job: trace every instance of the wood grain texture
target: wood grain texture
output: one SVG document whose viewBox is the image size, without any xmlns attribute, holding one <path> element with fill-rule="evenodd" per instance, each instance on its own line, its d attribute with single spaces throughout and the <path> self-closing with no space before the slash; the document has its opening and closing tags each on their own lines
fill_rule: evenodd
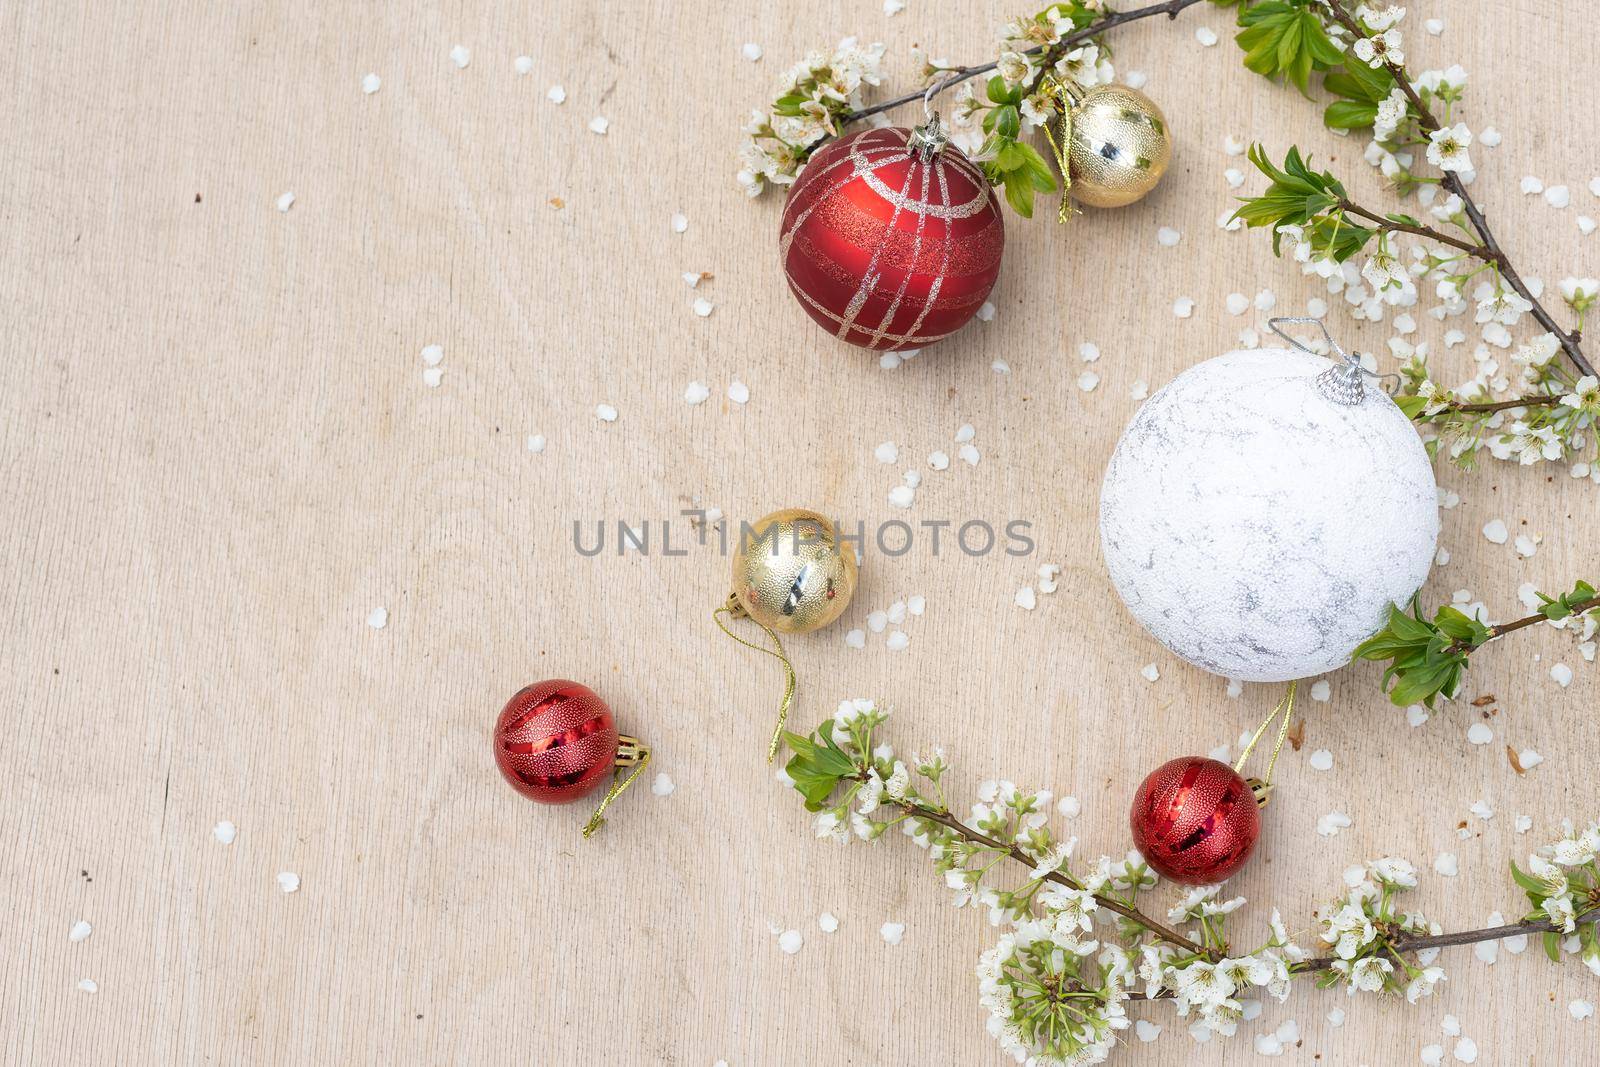
<svg viewBox="0 0 1600 1067">
<path fill-rule="evenodd" d="M 921 854 L 898 838 L 875 849 L 822 844 L 761 759 L 780 677 L 710 625 L 728 573 L 716 551 L 581 558 L 570 543 L 574 520 L 660 521 L 697 502 L 741 519 L 797 504 L 873 523 L 892 516 L 886 491 L 969 421 L 984 460 L 927 476 L 910 518 L 1034 522 L 1035 557 L 870 553 L 843 623 L 790 645 L 802 679 L 795 720 L 814 724 L 843 696 L 873 695 L 896 706 L 899 745 L 946 745 L 962 792 L 997 774 L 1083 798 L 1074 831 L 1092 854 L 1126 848 L 1125 806 L 1140 775 L 1171 756 L 1231 740 L 1277 699 L 1271 686 L 1238 698 L 1152 644 L 1114 600 L 1095 536 L 1097 484 L 1141 377 L 1154 385 L 1227 348 L 1253 319 L 1221 311 L 1226 294 L 1272 288 L 1290 312 L 1315 291 L 1257 235 L 1223 233 L 1225 135 L 1308 150 L 1375 195 L 1359 142 L 1327 135 L 1312 103 L 1244 72 L 1232 43 L 1202 49 L 1194 27 L 1227 28 L 1211 8 L 1117 34 L 1118 68 L 1144 71 L 1179 140 L 1173 170 L 1146 203 L 1072 223 L 1013 220 L 994 316 L 891 373 L 821 334 L 785 291 L 774 251 L 780 200 L 746 201 L 732 179 L 739 126 L 792 58 L 850 32 L 890 43 L 890 84 L 908 83 L 913 42 L 960 61 L 985 57 L 1007 6 L 918 0 L 892 20 L 871 0 L 697 6 L 655 2 L 108 5 L 34 0 L 0 7 L 5 154 L 0 159 L 0 463 L 5 489 L 0 536 L 0 856 L 0 1054 L 7 1063 L 658 1063 L 690 1065 L 999 1063 L 976 1002 L 972 964 L 993 933 L 975 914 L 953 911 Z M 1426 877 L 1415 902 L 1450 929 L 1519 911 L 1504 862 L 1600 804 L 1592 714 L 1600 687 L 1563 636 L 1540 628 L 1476 656 L 1465 697 L 1494 693 L 1494 745 L 1468 746 L 1465 701 L 1412 731 L 1364 666 L 1333 676 L 1331 702 L 1307 705 L 1307 746 L 1286 758 L 1260 858 L 1237 880 L 1260 930 L 1270 901 L 1302 929 L 1351 863 L 1382 854 L 1460 854 L 1460 878 Z M 1474 148 L 1482 202 L 1510 251 L 1538 278 L 1596 272 L 1575 222 L 1600 159 L 1581 72 L 1594 70 L 1586 2 L 1413 4 L 1406 51 L 1423 66 L 1459 61 L 1473 74 L 1471 122 L 1507 131 L 1501 149 Z M 1587 971 L 1505 953 L 1492 969 L 1455 950 L 1441 997 L 1421 1009 L 1303 988 L 1232 1041 L 1196 1047 L 1175 1028 L 1119 1062 L 1214 1065 L 1250 1057 L 1250 1035 L 1296 1017 L 1302 1062 L 1407 1064 L 1452 1010 L 1495 1064 L 1580 1062 L 1595 1039 L 1564 1005 L 1595 990 Z M 524 682 L 556 675 L 593 685 L 679 784 L 673 796 L 626 795 L 600 837 L 578 839 L 587 810 L 537 808 L 498 780 L 486 738 L 500 704 Z M 1508 617 L 1523 581 L 1553 587 L 1594 566 L 1595 493 L 1557 468 L 1441 472 L 1464 502 L 1442 515 L 1451 561 L 1429 583 L 1430 598 L 1464 587 Z M 843 632 L 911 592 L 929 598 L 904 653 L 846 649 Z M 1047 560 L 1065 565 L 1061 591 L 1027 614 L 1011 596 Z M 1494 516 L 1545 536 L 1531 560 L 1478 535 Z M 1564 213 L 1516 190 L 1524 173 L 1574 188 Z M 1423 318 L 1421 336 L 1463 377 L 1470 355 Z M 1076 389 L 1081 341 L 1100 345 L 1098 391 Z M 443 385 L 423 387 L 419 349 L 445 346 Z M 1524 778 L 1508 771 L 1506 743 L 1549 757 Z M 697 319 L 680 273 L 695 270 L 716 313 Z M 1337 807 L 1355 826 L 1330 841 L 1314 834 L 1316 817 Z M 1389 334 L 1339 315 L 1349 343 L 1378 348 Z M 799 955 L 779 953 L 769 923 L 806 932 Z M 1558 657 L 1578 668 L 1566 691 L 1546 674 Z M 697 377 L 714 399 L 692 409 L 680 397 Z M 722 399 L 734 376 L 752 388 L 748 406 Z M 890 918 L 908 925 L 898 948 L 876 932 Z M 896 467 L 872 459 L 882 440 L 901 443 Z M 241 831 L 230 848 L 209 832 L 224 817 Z M 1486 824 L 1467 815 L 1481 796 L 1500 813 Z M 1176 249 L 1156 246 L 1159 225 L 1183 230 Z M 1327 774 L 1306 764 L 1321 746 L 1337 756 Z M 1186 322 L 1168 310 L 1179 295 L 1199 302 Z M 278 891 L 279 870 L 302 875 L 298 894 Z M 86 943 L 65 936 L 79 917 L 96 926 Z"/>
</svg>

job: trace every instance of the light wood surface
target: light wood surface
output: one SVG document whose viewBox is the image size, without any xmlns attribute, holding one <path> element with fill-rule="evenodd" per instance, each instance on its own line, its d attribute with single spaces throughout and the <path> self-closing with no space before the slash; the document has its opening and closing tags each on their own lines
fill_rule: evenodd
<svg viewBox="0 0 1600 1067">
<path fill-rule="evenodd" d="M 814 726 L 842 696 L 871 695 L 896 707 L 895 743 L 947 746 L 961 794 L 996 775 L 1082 798 L 1074 832 L 1090 855 L 1126 849 L 1125 807 L 1138 778 L 1165 758 L 1232 740 L 1277 698 L 1253 685 L 1238 699 L 1143 636 L 1115 599 L 1098 554 L 1097 482 L 1142 377 L 1153 385 L 1228 347 L 1256 317 L 1225 314 L 1226 294 L 1272 288 L 1289 314 L 1316 291 L 1258 235 L 1223 233 L 1225 136 L 1306 149 L 1379 197 L 1359 143 L 1323 131 L 1318 106 L 1244 71 L 1220 10 L 1118 32 L 1118 69 L 1145 72 L 1178 137 L 1174 169 L 1147 203 L 1058 226 L 1013 218 L 994 316 L 891 373 L 820 334 L 786 292 L 774 253 L 780 198 L 747 202 L 732 180 L 740 125 L 793 58 L 851 32 L 890 43 L 886 89 L 909 85 L 913 43 L 960 61 L 986 59 L 1005 5 L 917 0 L 891 20 L 875 0 L 782 3 L 90 4 L 58 0 L 0 7 L 0 221 L 1 694 L 7 722 L 0 744 L 0 1052 L 7 1063 L 659 1063 L 691 1065 L 995 1063 L 971 969 L 993 933 L 977 914 L 953 910 L 924 856 L 898 836 L 874 848 L 823 844 L 761 758 L 780 681 L 776 666 L 720 637 L 708 614 L 726 593 L 727 564 L 713 549 L 584 558 L 572 550 L 573 521 L 675 519 L 675 547 L 688 542 L 681 507 L 718 506 L 734 521 L 793 504 L 878 523 L 903 469 L 925 472 L 911 520 L 1031 520 L 1034 557 L 869 553 L 854 604 L 838 626 L 790 645 L 802 681 L 794 722 Z M 1307 704 L 1306 746 L 1286 757 L 1260 858 L 1237 880 L 1255 933 L 1275 902 L 1300 930 L 1349 864 L 1380 855 L 1460 855 L 1460 877 L 1425 876 L 1414 903 L 1452 929 L 1519 912 L 1505 862 L 1598 808 L 1595 674 L 1563 635 L 1540 629 L 1477 655 L 1464 697 L 1494 694 L 1493 745 L 1469 746 L 1465 700 L 1413 731 L 1365 667 L 1333 675 L 1331 701 Z M 1468 121 L 1505 130 L 1502 148 L 1473 147 L 1482 199 L 1514 256 L 1545 282 L 1597 270 L 1574 216 L 1594 212 L 1593 13 L 1586 2 L 1411 4 L 1406 52 L 1422 66 L 1461 62 L 1473 77 Z M 1580 966 L 1553 967 L 1534 949 L 1490 967 L 1454 950 L 1440 998 L 1419 1008 L 1302 987 L 1231 1041 L 1196 1046 L 1161 1008 L 1162 1040 L 1121 1050 L 1118 1063 L 1248 1062 L 1252 1036 L 1294 1017 L 1304 1039 L 1284 1062 L 1409 1064 L 1454 1011 L 1492 1064 L 1576 1063 L 1593 1054 L 1596 1020 L 1573 1022 L 1565 1004 L 1597 988 Z M 1556 466 L 1440 472 L 1463 503 L 1442 515 L 1450 557 L 1426 591 L 1436 601 L 1463 587 L 1508 618 L 1524 581 L 1550 588 L 1594 568 L 1597 491 Z M 594 840 L 577 836 L 588 809 L 530 805 L 498 779 L 486 735 L 503 700 L 523 683 L 558 675 L 593 685 L 678 786 L 667 798 L 636 787 Z M 846 648 L 844 632 L 914 592 L 928 597 L 905 652 Z M 1044 561 L 1065 566 L 1060 591 L 1026 613 L 1011 598 Z M 926 470 L 963 422 L 974 425 L 982 463 Z M 1544 536 L 1531 560 L 1478 534 L 1495 517 Z M 1420 333 L 1453 378 L 1472 358 L 1424 317 Z M 1525 173 L 1573 188 L 1566 212 L 1517 191 Z M 1373 349 L 1390 335 L 1336 312 L 1341 336 Z M 1100 346 L 1098 390 L 1077 389 L 1082 341 Z M 442 385 L 424 387 L 420 349 L 444 346 Z M 1507 743 L 1548 757 L 1524 778 L 1508 769 Z M 1355 826 L 1328 840 L 1313 825 L 1336 808 Z M 780 953 L 772 928 L 804 932 L 799 955 Z M 1566 691 L 1547 676 L 1557 658 L 1578 669 Z M 714 391 L 699 408 L 681 399 L 692 378 Z M 878 936 L 886 919 L 907 924 L 898 948 Z M 744 407 L 724 399 L 735 376 L 752 390 Z M 232 847 L 212 839 L 219 819 L 238 824 Z M 892 467 L 872 457 L 886 439 L 902 447 Z M 1331 772 L 1308 767 L 1315 748 L 1335 753 Z M 1486 824 L 1467 812 L 1482 797 L 1499 813 Z M 692 294 L 682 272 L 714 273 Z"/>
</svg>

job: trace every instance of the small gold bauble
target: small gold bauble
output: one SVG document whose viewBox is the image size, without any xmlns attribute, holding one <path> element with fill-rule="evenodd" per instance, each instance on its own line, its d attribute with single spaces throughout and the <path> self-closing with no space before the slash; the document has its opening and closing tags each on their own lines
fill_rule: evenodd
<svg viewBox="0 0 1600 1067">
<path fill-rule="evenodd" d="M 1159 108 L 1146 95 L 1125 86 L 1109 84 L 1091 88 L 1071 110 L 1070 153 L 1070 195 L 1077 201 L 1099 208 L 1121 207 L 1137 201 L 1154 189 L 1169 164 L 1171 153 L 1170 131 Z"/>
<path fill-rule="evenodd" d="M 854 547 L 841 544 L 835 526 L 821 514 L 803 509 L 785 509 L 764 517 L 752 527 L 741 531 L 739 544 L 734 548 L 732 573 L 733 593 L 745 613 L 757 623 L 783 633 L 808 633 L 831 623 L 843 613 L 853 595 L 858 571 Z"/>
</svg>

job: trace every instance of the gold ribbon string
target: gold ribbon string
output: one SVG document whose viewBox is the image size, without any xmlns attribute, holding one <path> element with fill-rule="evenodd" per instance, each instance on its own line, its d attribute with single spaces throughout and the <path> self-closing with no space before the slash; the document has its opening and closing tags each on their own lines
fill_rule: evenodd
<svg viewBox="0 0 1600 1067">
<path fill-rule="evenodd" d="M 615 767 L 612 783 L 597 809 L 582 829 L 582 836 L 587 839 L 605 823 L 603 816 L 608 806 L 637 779 L 650 762 L 651 750 L 641 744 L 638 748 L 638 760 L 631 773 L 624 779 L 622 775 L 625 765 L 620 763 Z"/>
<path fill-rule="evenodd" d="M 770 638 L 776 649 L 763 647 L 738 636 L 724 622 L 721 616 L 725 614 L 732 618 L 749 618 L 736 596 L 730 595 L 727 602 L 713 612 L 713 619 L 726 635 L 745 647 L 773 656 L 782 663 L 786 677 L 785 691 L 780 706 L 777 720 L 769 747 L 767 759 L 769 764 L 773 762 L 778 750 L 796 687 L 796 677 L 793 667 L 784 650 L 781 641 L 773 630 L 756 620 L 752 619 Z"/>
<path fill-rule="evenodd" d="M 1298 681 L 1292 681 L 1285 695 L 1256 730 L 1241 753 L 1233 768 L 1236 773 L 1241 771 L 1257 743 L 1281 713 L 1282 719 L 1273 751 L 1268 764 L 1265 777 L 1261 782 L 1260 797 L 1263 804 L 1271 785 L 1274 768 L 1287 737 L 1291 722 Z"/>
<path fill-rule="evenodd" d="M 1059 139 L 1052 133 L 1048 121 L 1044 124 L 1043 129 L 1055 155 L 1062 182 L 1062 193 L 1058 215 L 1058 223 L 1066 223 L 1075 212 L 1070 195 L 1071 180 L 1070 173 L 1070 152 L 1072 123 L 1071 114 L 1073 103 L 1071 92 L 1065 80 L 1051 80 L 1050 91 L 1056 94 L 1060 121 Z"/>
</svg>

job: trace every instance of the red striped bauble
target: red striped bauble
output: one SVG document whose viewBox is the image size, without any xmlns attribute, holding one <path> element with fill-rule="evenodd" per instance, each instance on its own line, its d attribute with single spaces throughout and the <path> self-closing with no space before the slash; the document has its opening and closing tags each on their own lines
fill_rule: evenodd
<svg viewBox="0 0 1600 1067">
<path fill-rule="evenodd" d="M 782 220 L 779 255 L 791 290 L 809 315 L 837 338 L 867 349 L 884 351 L 917 348 L 936 342 L 964 326 L 986 301 L 998 276 L 1004 244 L 1004 225 L 998 202 L 984 174 L 956 146 L 945 143 L 935 121 L 915 132 L 900 128 L 872 129 L 841 138 L 812 157 L 789 193 Z"/>
<path fill-rule="evenodd" d="M 611 774 L 619 748 L 619 736 L 610 709 L 596 693 L 577 682 L 555 679 L 529 685 L 514 695 L 500 713 L 492 739 L 497 767 L 513 788 L 528 798 L 545 803 L 565 803 L 581 798 L 601 786 Z"/>
<path fill-rule="evenodd" d="M 1260 817 L 1254 792 L 1246 780 L 1224 762 L 1190 755 L 1171 760 L 1155 770 L 1141 783 L 1131 807 L 1130 822 L 1134 843 L 1152 869 L 1171 880 L 1186 884 L 1220 883 L 1240 869 L 1252 855 L 1260 833 Z"/>
</svg>

